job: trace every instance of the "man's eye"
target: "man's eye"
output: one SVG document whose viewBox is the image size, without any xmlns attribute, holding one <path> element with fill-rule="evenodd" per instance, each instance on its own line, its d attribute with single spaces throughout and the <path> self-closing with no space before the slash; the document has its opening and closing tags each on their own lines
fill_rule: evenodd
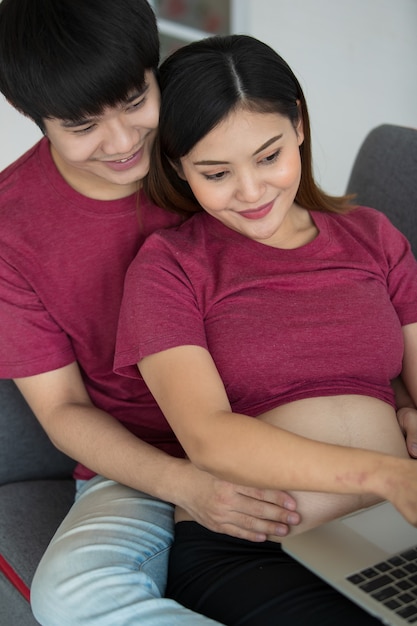
<svg viewBox="0 0 417 626">
<path fill-rule="evenodd" d="M 95 124 L 92 124 L 88 126 L 83 128 L 78 129 L 74 129 L 72 132 L 75 134 L 85 134 L 89 132 L 95 128 Z"/>
<path fill-rule="evenodd" d="M 141 99 L 132 103 L 127 109 L 134 110 L 141 107 L 146 101 L 146 99 L 147 98 L 143 97 Z"/>
</svg>

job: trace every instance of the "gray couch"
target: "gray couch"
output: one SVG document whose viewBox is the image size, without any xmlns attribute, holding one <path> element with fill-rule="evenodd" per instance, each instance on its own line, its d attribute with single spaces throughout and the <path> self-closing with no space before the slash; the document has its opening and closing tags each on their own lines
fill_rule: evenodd
<svg viewBox="0 0 417 626">
<path fill-rule="evenodd" d="M 410 241 L 415 256 L 417 256 L 417 129 L 385 124 L 373 129 L 365 139 L 356 157 L 346 191 L 356 193 L 356 200 L 358 204 L 374 207 L 385 213 L 396 227 L 404 233 Z"/>
<path fill-rule="evenodd" d="M 37 624 L 31 612 L 26 595 L 38 563 L 56 529 L 69 509 L 74 498 L 75 488 L 72 473 L 75 463 L 57 450 L 51 443 L 12 381 L 0 379 L 0 559 L 0 626 L 27 626 Z"/>
<path fill-rule="evenodd" d="M 52 535 L 71 505 L 74 495 L 74 482 L 71 477 L 74 462 L 55 450 L 11 381 L 1 380 L 0 386 L 0 626 L 28 626 L 36 624 L 26 598 L 35 569 Z M 387 125 L 383 125 L 373 130 L 366 139 L 357 156 L 348 185 L 348 191 L 357 193 L 358 202 L 384 211 L 390 218 L 410 239 L 417 255 L 417 130 Z"/>
</svg>

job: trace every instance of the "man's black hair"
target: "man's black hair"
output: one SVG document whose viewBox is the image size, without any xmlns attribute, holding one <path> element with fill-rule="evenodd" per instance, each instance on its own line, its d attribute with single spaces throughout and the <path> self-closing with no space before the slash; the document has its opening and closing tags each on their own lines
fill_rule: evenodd
<svg viewBox="0 0 417 626">
<path fill-rule="evenodd" d="M 43 122 L 44 118 L 57 118 L 72 121 L 99 114 L 105 106 L 112 106 L 126 99 L 132 91 L 143 86 L 145 70 L 156 70 L 159 62 L 159 41 L 155 16 L 147 0 L 1 0 L 0 5 L 0 90 L 11 104 L 22 113 L 32 119 L 44 131 Z"/>
</svg>

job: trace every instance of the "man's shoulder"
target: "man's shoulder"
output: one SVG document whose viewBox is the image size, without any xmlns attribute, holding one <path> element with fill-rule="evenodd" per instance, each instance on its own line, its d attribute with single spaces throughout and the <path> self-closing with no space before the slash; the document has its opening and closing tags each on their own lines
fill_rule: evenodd
<svg viewBox="0 0 417 626">
<path fill-rule="evenodd" d="M 24 170 L 32 165 L 34 159 L 44 145 L 44 144 L 48 142 L 46 138 L 42 138 L 21 155 L 14 161 L 4 168 L 0 173 L 0 182 L 6 179 L 10 176 L 17 171 Z"/>
<path fill-rule="evenodd" d="M 33 181 L 39 180 L 40 157 L 39 156 L 43 143 L 48 140 L 42 139 L 33 146 L 17 159 L 0 172 L 0 194 L 2 198 L 2 202 L 8 199 L 10 195 L 20 195 L 26 192 Z"/>
<path fill-rule="evenodd" d="M 202 245 L 202 240 L 205 236 L 203 213 L 198 213 L 186 218 L 177 214 L 174 221 L 169 228 L 159 228 L 154 231 L 148 239 L 150 246 L 159 246 L 182 250 L 193 248 L 198 248 Z"/>
<path fill-rule="evenodd" d="M 142 192 L 140 196 L 140 203 L 139 208 L 140 222 L 143 233 L 146 237 L 155 233 L 172 229 L 177 230 L 175 227 L 181 227 L 184 223 L 185 218 L 180 214 L 162 208 L 155 204 Z"/>
</svg>

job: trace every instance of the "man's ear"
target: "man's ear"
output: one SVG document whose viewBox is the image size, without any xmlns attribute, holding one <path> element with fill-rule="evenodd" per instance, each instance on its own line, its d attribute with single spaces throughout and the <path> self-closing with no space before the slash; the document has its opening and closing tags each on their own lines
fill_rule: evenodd
<svg viewBox="0 0 417 626">
<path fill-rule="evenodd" d="M 175 161 L 173 160 L 169 160 L 170 163 L 172 167 L 180 178 L 184 180 L 186 180 L 182 166 L 180 160 Z"/>
</svg>

